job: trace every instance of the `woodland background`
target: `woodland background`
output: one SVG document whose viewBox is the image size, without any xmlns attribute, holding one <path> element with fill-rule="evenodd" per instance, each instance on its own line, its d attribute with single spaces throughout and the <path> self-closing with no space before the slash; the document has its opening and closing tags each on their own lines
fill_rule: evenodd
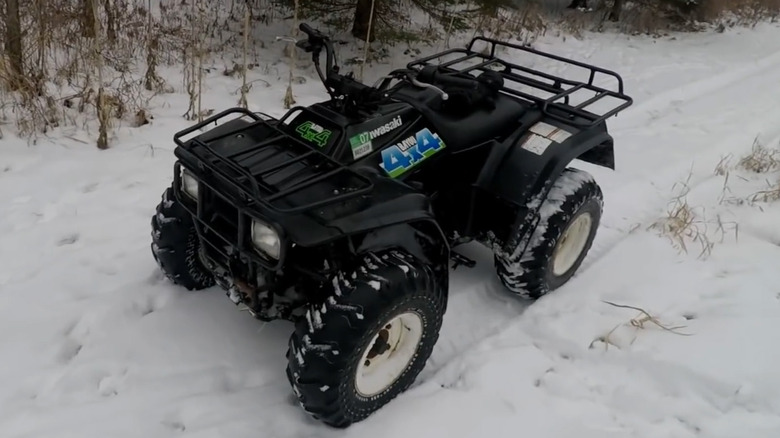
<svg viewBox="0 0 780 438">
<path fill-rule="evenodd" d="M 214 110 L 203 108 L 201 97 L 204 82 L 217 68 L 223 75 L 237 78 L 236 104 L 247 106 L 247 92 L 258 83 L 248 79 L 248 71 L 286 63 L 288 74 L 278 76 L 286 90 L 281 101 L 268 104 L 290 106 L 295 100 L 296 70 L 309 69 L 311 63 L 288 42 L 278 42 L 277 36 L 301 37 L 297 23 L 305 20 L 334 35 L 339 43 L 362 55 L 340 61 L 358 68 L 360 78 L 364 67 L 388 57 L 388 48 L 404 48 L 406 53 L 419 53 L 424 46 L 446 47 L 456 35 L 487 35 L 502 38 L 514 38 L 531 45 L 536 37 L 552 32 L 575 38 L 587 32 L 663 35 L 673 31 L 694 32 L 705 29 L 752 25 L 763 20 L 776 20 L 780 9 L 779 0 L 323 0 L 27 0 L 1 0 L 0 21 L 0 139 L 4 131 L 28 138 L 31 142 L 61 126 L 94 127 L 94 141 L 98 148 L 110 148 L 111 129 L 118 124 L 141 127 L 153 118 L 148 106 L 151 99 L 167 93 L 187 93 L 189 104 L 181 113 L 188 120 L 200 120 Z M 269 56 L 268 48 L 278 44 L 278 56 Z"/>
</svg>

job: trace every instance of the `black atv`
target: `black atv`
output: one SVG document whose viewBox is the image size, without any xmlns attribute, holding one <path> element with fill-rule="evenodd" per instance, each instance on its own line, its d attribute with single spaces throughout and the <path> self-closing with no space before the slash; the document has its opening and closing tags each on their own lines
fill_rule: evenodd
<svg viewBox="0 0 780 438">
<path fill-rule="evenodd" d="M 287 376 L 301 405 L 309 414 L 334 427 L 344 427 L 364 419 L 410 386 L 427 361 L 438 338 L 447 303 L 449 264 L 473 266 L 475 262 L 453 251 L 456 246 L 475 240 L 494 249 L 497 276 L 510 291 L 534 300 L 564 284 L 578 268 L 593 242 L 602 212 L 602 192 L 590 174 L 567 167 L 574 158 L 614 169 L 613 142 L 604 121 L 632 104 L 617 73 L 524 47 L 479 36 L 465 49 L 453 49 L 415 61 L 368 86 L 340 73 L 329 37 L 304 24 L 299 28 L 309 36 L 295 45 L 310 53 L 331 99 L 291 110 L 280 119 L 235 107 L 174 135 L 176 160 L 172 187 L 166 190 L 152 220 L 153 255 L 169 279 L 190 291 L 219 285 L 235 303 L 243 305 L 261 320 L 287 319 L 296 323 L 289 342 Z M 500 49 L 516 58 L 533 56 L 582 68 L 588 80 L 577 81 L 525 67 L 496 56 Z M 594 84 L 597 77 L 615 82 L 614 91 Z M 586 108 L 607 101 L 606 110 L 598 113 Z M 324 74 L 318 62 L 324 48 L 327 65 Z"/>
</svg>

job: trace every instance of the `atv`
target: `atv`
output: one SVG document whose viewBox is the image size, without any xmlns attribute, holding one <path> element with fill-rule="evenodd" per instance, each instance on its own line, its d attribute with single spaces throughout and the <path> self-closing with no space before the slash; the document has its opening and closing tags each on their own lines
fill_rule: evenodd
<svg viewBox="0 0 780 438">
<path fill-rule="evenodd" d="M 295 44 L 309 54 L 331 99 L 305 107 L 294 107 L 279 119 L 240 108 L 226 110 L 174 135 L 176 146 L 172 186 L 165 191 L 152 219 L 152 253 L 163 272 L 174 283 L 193 291 L 219 285 L 232 301 L 263 321 L 282 319 L 295 323 L 287 354 L 287 376 L 301 407 L 316 419 L 339 429 L 363 420 L 409 388 L 424 367 L 438 338 L 448 300 L 450 267 L 476 264 L 454 250 L 467 242 L 480 242 L 493 250 L 497 276 L 510 292 L 534 300 L 565 284 L 580 266 L 594 239 L 602 213 L 602 191 L 589 173 L 569 167 L 574 158 L 614 170 L 613 140 L 604 121 L 632 104 L 618 73 L 510 43 L 477 36 L 466 48 L 452 49 L 413 61 L 369 86 L 340 71 L 330 38 L 304 23 L 299 28 L 308 36 Z M 580 81 L 529 68 L 497 56 L 500 50 L 513 59 L 536 58 L 582 69 L 588 81 Z M 605 102 L 604 112 L 591 111 L 593 104 Z M 595 84 L 597 78 L 615 85 L 609 88 Z M 324 72 L 319 62 L 323 50 L 327 58 Z"/>
</svg>

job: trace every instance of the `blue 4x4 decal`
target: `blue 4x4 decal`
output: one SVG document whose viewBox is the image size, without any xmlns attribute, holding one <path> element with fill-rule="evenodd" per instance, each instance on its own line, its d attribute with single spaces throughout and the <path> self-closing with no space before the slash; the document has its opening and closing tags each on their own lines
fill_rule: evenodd
<svg viewBox="0 0 780 438">
<path fill-rule="evenodd" d="M 403 174 L 437 152 L 446 147 L 445 143 L 438 135 L 431 132 L 428 128 L 424 128 L 416 133 L 414 137 L 410 137 L 382 151 L 382 162 L 380 165 L 390 177 L 395 178 Z"/>
</svg>

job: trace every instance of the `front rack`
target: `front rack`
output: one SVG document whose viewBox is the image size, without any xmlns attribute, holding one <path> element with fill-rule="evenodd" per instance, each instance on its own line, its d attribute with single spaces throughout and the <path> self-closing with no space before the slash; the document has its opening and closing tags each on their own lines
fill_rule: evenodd
<svg viewBox="0 0 780 438">
<path fill-rule="evenodd" d="M 335 160 L 312 146 L 282 130 L 279 126 L 287 117 L 304 108 L 299 107 L 291 109 L 280 121 L 264 114 L 259 115 L 243 108 L 238 107 L 226 110 L 175 134 L 174 141 L 179 147 L 176 153 L 180 156 L 196 162 L 201 169 L 218 176 L 226 183 L 233 186 L 246 203 L 257 202 L 269 210 L 281 214 L 296 214 L 324 206 L 346 201 L 371 192 L 375 186 L 371 180 Z M 242 151 L 229 155 L 219 153 L 209 144 L 222 138 L 238 134 L 259 127 L 268 130 L 271 134 L 261 141 Z M 336 194 L 310 202 L 285 208 L 278 205 L 291 197 L 291 196 L 330 178 L 353 183 L 345 187 L 340 187 Z M 222 134 L 206 141 L 196 138 L 186 140 L 182 138 L 233 114 L 237 114 L 251 118 L 253 122 Z M 256 163 L 257 168 L 252 171 L 238 164 L 236 159 L 247 161 L 259 156 L 267 146 L 285 144 L 295 149 L 296 155 L 284 161 L 265 167 L 261 163 Z M 281 190 L 267 181 L 269 176 L 289 168 L 298 163 L 305 163 L 312 175 Z M 337 142 L 344 132 L 339 132 Z"/>
<path fill-rule="evenodd" d="M 455 48 L 413 61 L 406 66 L 410 69 L 420 70 L 438 59 L 438 67 L 447 69 L 457 75 L 464 75 L 472 72 L 493 70 L 500 73 L 505 80 L 501 92 L 529 100 L 537 104 L 546 116 L 570 124 L 584 128 L 594 126 L 615 115 L 632 104 L 633 100 L 623 92 L 623 79 L 615 72 L 527 47 L 483 37 L 475 37 L 466 48 Z M 516 50 L 587 70 L 589 80 L 585 82 L 558 76 L 501 59 L 495 55 L 498 47 Z M 597 73 L 613 79 L 617 82 L 616 89 L 608 89 L 595 85 Z M 588 111 L 588 108 L 611 97 L 616 102 L 600 112 Z M 518 84 L 533 91 L 547 93 L 551 95 L 546 97 L 535 95 L 518 88 Z M 474 48 L 475 44 L 481 41 L 488 44 L 488 50 L 478 52 Z M 588 95 L 583 101 L 576 103 L 569 103 L 581 95 Z M 443 58 L 452 55 L 462 55 L 443 63 Z M 458 64 L 476 62 L 459 68 Z M 497 66 L 501 70 L 495 70 L 490 66 Z"/>
</svg>

